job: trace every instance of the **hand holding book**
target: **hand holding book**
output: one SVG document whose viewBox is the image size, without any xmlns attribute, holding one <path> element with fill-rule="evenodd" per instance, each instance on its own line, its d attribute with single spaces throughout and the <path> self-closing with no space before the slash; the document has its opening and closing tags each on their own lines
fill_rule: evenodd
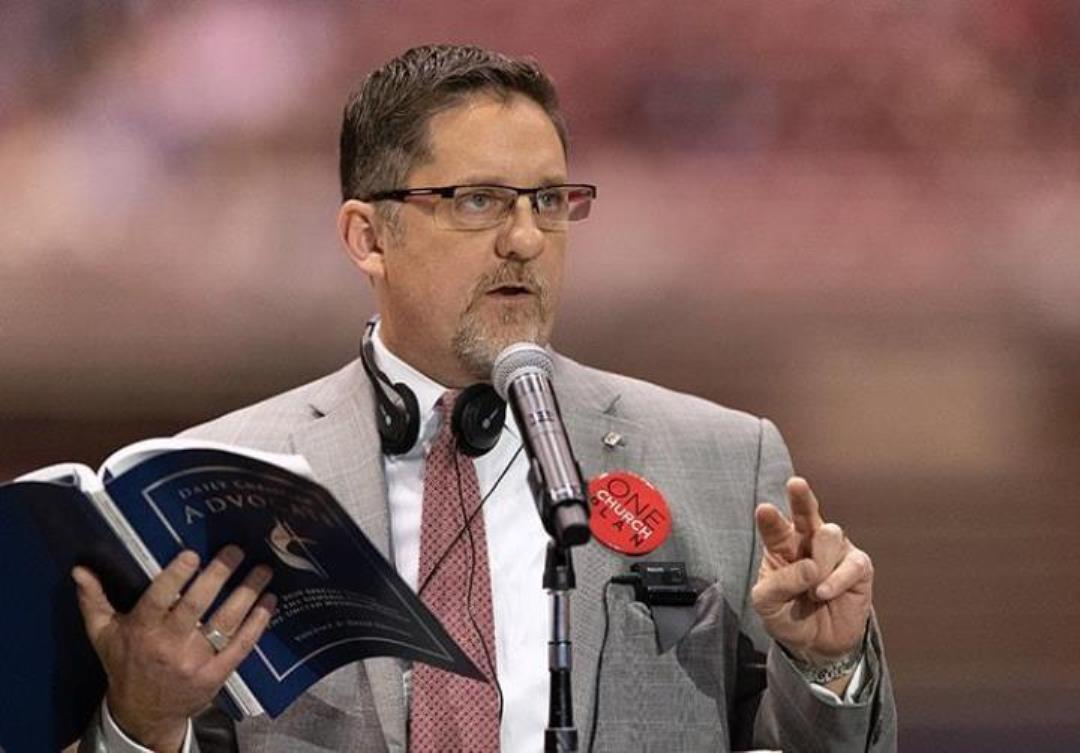
<svg viewBox="0 0 1080 753">
<path fill-rule="evenodd" d="M 236 667 L 246 658 L 269 623 L 276 601 L 272 594 L 260 595 L 270 580 L 271 571 L 263 565 L 253 569 L 205 623 L 231 639 L 219 653 L 201 631 L 201 618 L 244 558 L 241 549 L 227 545 L 193 581 L 200 563 L 196 553 L 184 550 L 156 577 L 128 615 L 120 614 L 112 607 L 96 575 L 83 566 L 73 569 L 81 611 L 90 640 L 104 667 L 108 680 L 107 702 L 114 720 L 129 737 L 154 750 L 180 750 L 186 733 L 188 719 L 211 703 Z"/>
<path fill-rule="evenodd" d="M 279 456 L 210 442 L 174 439 L 145 441 L 115 452 L 98 472 L 69 463 L 40 470 L 0 486 L 0 591 L 15 608 L 0 623 L 0 709 L 0 750 L 57 751 L 79 738 L 106 696 L 112 718 L 128 736 L 157 749 L 177 748 L 191 716 L 212 701 L 235 720 L 265 713 L 275 718 L 315 683 L 343 665 L 374 656 L 398 656 L 482 680 L 483 676 L 329 492 L 312 480 L 306 462 L 300 456 Z M 264 592 L 271 569 L 276 605 Z M 230 637 L 215 655 L 216 637 Z"/>
</svg>

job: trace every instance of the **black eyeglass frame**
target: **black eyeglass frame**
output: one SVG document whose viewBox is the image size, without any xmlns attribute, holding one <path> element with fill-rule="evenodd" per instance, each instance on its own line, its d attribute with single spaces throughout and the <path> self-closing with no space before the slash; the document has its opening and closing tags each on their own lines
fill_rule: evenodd
<svg viewBox="0 0 1080 753">
<path fill-rule="evenodd" d="M 592 184 L 577 183 L 573 184 L 558 184 L 527 188 L 491 183 L 466 184 L 436 187 L 422 187 L 381 191 L 370 194 L 361 200 L 370 202 L 387 200 L 404 202 L 413 196 L 430 196 L 451 199 L 459 189 L 495 188 L 514 191 L 519 199 L 522 195 L 528 196 L 533 212 L 540 216 L 540 210 L 537 197 L 540 192 L 556 189 L 575 189 L 587 192 L 589 201 L 595 200 L 597 196 L 597 187 Z M 568 216 L 567 221 L 572 221 Z"/>
</svg>

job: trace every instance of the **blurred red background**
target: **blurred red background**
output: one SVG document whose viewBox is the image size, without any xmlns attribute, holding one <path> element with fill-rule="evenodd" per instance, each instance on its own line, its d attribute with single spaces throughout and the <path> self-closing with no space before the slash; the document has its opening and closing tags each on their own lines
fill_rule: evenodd
<svg viewBox="0 0 1080 753">
<path fill-rule="evenodd" d="M 415 43 L 470 42 L 537 57 L 559 84 L 573 137 L 572 176 L 601 186 L 593 218 L 575 231 L 557 345 L 571 356 L 774 418 L 831 515 L 876 559 L 877 600 L 899 697 L 902 750 L 1065 751 L 1080 747 L 1080 661 L 1071 632 L 1080 611 L 1080 508 L 1074 472 L 1080 438 L 1080 6 L 1067 0 L 892 2 L 551 2 L 183 3 L 8 0 L 0 11 L 0 479 L 61 459 L 95 463 L 124 442 L 172 431 L 317 376 L 352 358 L 373 297 L 335 242 L 337 128 L 345 95 L 370 68 Z"/>
</svg>

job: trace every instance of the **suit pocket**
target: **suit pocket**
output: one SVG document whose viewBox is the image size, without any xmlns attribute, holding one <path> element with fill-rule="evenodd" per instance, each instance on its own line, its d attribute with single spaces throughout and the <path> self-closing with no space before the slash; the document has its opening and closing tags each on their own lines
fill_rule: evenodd
<svg viewBox="0 0 1080 753">
<path fill-rule="evenodd" d="M 655 635 L 655 624 L 649 606 L 640 601 L 630 600 L 625 602 L 624 631 L 627 636 L 640 636 Z"/>
<path fill-rule="evenodd" d="M 652 610 L 649 605 L 624 595 L 620 600 L 612 599 L 611 609 L 613 614 L 621 612 L 621 617 L 623 634 L 629 637 L 656 636 L 656 625 Z M 723 585 L 719 582 L 714 582 L 700 592 L 697 599 L 691 624 L 684 637 L 691 632 L 711 629 L 719 621 L 723 620 Z"/>
</svg>

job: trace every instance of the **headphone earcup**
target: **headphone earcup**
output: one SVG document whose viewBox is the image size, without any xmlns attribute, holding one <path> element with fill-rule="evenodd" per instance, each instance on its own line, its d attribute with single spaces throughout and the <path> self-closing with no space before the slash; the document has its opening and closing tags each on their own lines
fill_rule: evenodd
<svg viewBox="0 0 1080 753">
<path fill-rule="evenodd" d="M 360 356 L 361 364 L 372 385 L 376 406 L 376 424 L 384 454 L 396 455 L 408 452 L 415 444 L 419 433 L 420 415 L 418 401 L 412 390 L 402 382 L 392 383 L 376 365 L 372 337 L 378 318 L 374 316 L 366 326 L 361 339 Z"/>
<path fill-rule="evenodd" d="M 497 444 L 505 422 L 506 403 L 490 384 L 474 384 L 462 391 L 456 400 L 452 414 L 452 430 L 457 439 L 458 446 L 462 453 L 472 457 L 478 457 L 489 451 Z"/>
<path fill-rule="evenodd" d="M 389 386 L 401 401 L 401 408 L 395 405 L 389 397 L 376 385 L 377 422 L 383 452 L 390 455 L 406 454 L 415 445 L 419 433 L 420 423 L 418 402 L 414 392 L 401 382 Z"/>
</svg>

